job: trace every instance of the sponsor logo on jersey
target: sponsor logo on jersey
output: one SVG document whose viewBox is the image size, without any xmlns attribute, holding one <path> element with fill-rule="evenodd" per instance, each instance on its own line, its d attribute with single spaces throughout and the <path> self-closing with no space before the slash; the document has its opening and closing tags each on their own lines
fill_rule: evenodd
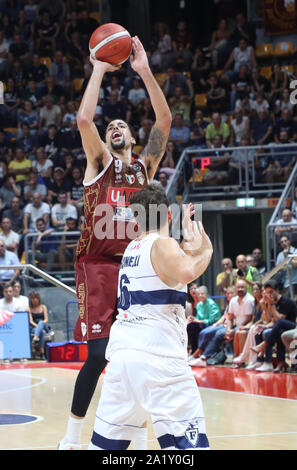
<svg viewBox="0 0 297 470">
<path fill-rule="evenodd" d="M 190 444 L 194 447 L 196 447 L 198 442 L 199 434 L 198 424 L 190 424 L 186 430 L 185 432 L 185 436 Z"/>
<path fill-rule="evenodd" d="M 108 188 L 107 199 L 107 204 L 113 205 L 117 205 L 128 206 L 133 195 L 136 191 L 139 191 L 139 188 L 130 188 L 124 187 L 118 188 L 114 187 L 110 187 Z"/>
<path fill-rule="evenodd" d="M 134 163 L 132 166 L 132 169 L 136 172 L 140 171 L 141 169 L 140 165 L 138 163 Z"/>
<path fill-rule="evenodd" d="M 136 174 L 137 179 L 140 184 L 143 185 L 144 185 L 145 179 L 145 178 L 142 172 L 140 171 L 139 170 Z"/>
<path fill-rule="evenodd" d="M 102 329 L 101 325 L 97 323 L 98 324 L 93 324 L 92 327 L 92 332 L 93 334 L 97 334 L 101 333 Z"/>
<path fill-rule="evenodd" d="M 135 180 L 135 176 L 133 175 L 125 174 L 125 177 L 128 183 L 132 185 L 133 183 L 134 185 Z"/>
</svg>

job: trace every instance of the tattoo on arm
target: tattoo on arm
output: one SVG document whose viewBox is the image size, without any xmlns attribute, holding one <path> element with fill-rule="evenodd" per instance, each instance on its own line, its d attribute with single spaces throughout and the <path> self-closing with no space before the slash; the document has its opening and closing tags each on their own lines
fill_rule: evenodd
<svg viewBox="0 0 297 470">
<path fill-rule="evenodd" d="M 167 139 L 167 135 L 166 137 L 161 130 L 155 127 L 153 127 L 150 134 L 147 145 L 146 146 L 142 152 L 142 156 L 147 157 L 152 157 L 155 159 L 159 159 L 165 151 L 165 147 Z"/>
</svg>

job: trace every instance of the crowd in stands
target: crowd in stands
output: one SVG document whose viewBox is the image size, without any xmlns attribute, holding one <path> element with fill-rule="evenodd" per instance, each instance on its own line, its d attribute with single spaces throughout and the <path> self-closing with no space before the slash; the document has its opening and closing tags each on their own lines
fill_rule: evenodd
<svg viewBox="0 0 297 470">
<path fill-rule="evenodd" d="M 225 364 L 229 350 L 233 356 L 232 363 L 228 364 L 234 368 L 244 367 L 248 370 L 255 370 L 261 372 L 297 372 L 297 350 L 296 346 L 297 332 L 297 312 L 296 297 L 290 299 L 289 286 L 286 280 L 277 279 L 262 280 L 267 271 L 262 251 L 256 247 L 250 255 L 239 254 L 236 258 L 236 268 L 233 267 L 232 259 L 226 258 L 222 260 L 222 271 L 217 275 L 216 284 L 220 294 L 219 298 L 211 298 L 208 293 L 207 287 L 196 283 L 190 284 L 188 289 L 189 299 L 188 319 L 187 329 L 188 335 L 189 365 L 197 367 Z M 297 268 L 296 263 L 291 270 L 293 275 Z M 274 347 L 277 351 L 274 357 Z"/>
<path fill-rule="evenodd" d="M 8 270 L 0 270 L 0 285 L 10 304 L 11 291 L 5 287 L 18 280 L 20 272 L 8 266 L 18 264 L 24 255 L 24 236 L 35 233 L 27 247 L 26 259 L 43 267 L 48 272 L 73 266 L 76 244 L 83 221 L 83 176 L 86 160 L 76 122 L 77 110 L 91 72 L 88 44 L 90 34 L 98 25 L 97 2 L 68 2 L 69 10 L 63 1 L 52 2 L 27 0 L 15 2 L 0 1 L 0 79 L 3 83 L 3 103 L 0 107 L 0 265 L 6 265 Z M 165 190 L 184 149 L 209 149 L 214 159 L 203 175 L 198 167 L 192 176 L 205 185 L 225 185 L 238 182 L 238 173 L 254 162 L 257 182 L 269 183 L 286 181 L 296 161 L 297 149 L 297 111 L 290 101 L 290 81 L 297 78 L 297 61 L 294 54 L 281 60 L 274 57 L 269 77 L 263 61 L 257 56 L 255 29 L 240 12 L 233 20 L 222 18 L 210 36 L 208 45 L 194 43 L 185 21 L 178 21 L 172 32 L 164 21 L 153 26 L 151 46 L 148 55 L 151 67 L 167 99 L 173 118 L 169 139 L 156 179 Z M 217 290 L 226 300 L 226 306 L 214 301 L 205 286 L 191 285 L 189 291 L 192 305 L 188 328 L 193 363 L 202 366 L 221 360 L 224 343 L 232 344 L 234 355 L 233 365 L 272 370 L 272 346 L 277 345 L 278 364 L 274 367 L 278 372 L 285 368 L 284 351 L 289 351 L 290 339 L 296 337 L 294 310 L 286 296 L 290 286 L 284 271 L 281 280 L 285 295 L 280 294 L 274 284 L 260 284 L 266 269 L 261 250 L 257 248 L 249 255 L 237 255 L 235 268 L 229 258 L 222 259 L 222 271 L 217 278 Z M 109 121 L 121 117 L 134 128 L 136 140 L 133 156 L 137 157 L 146 144 L 155 118 L 150 100 L 139 76 L 135 76 L 128 60 L 119 71 L 104 77 L 94 121 L 102 138 Z M 279 242 L 278 264 L 289 253 L 297 252 L 293 246 L 297 223 L 297 192 L 290 209 L 284 211 L 275 232 Z M 284 157 L 271 149 L 271 156 L 262 156 L 263 150 L 231 150 L 226 147 L 281 144 L 283 149 L 290 149 Z M 34 341 L 40 341 L 40 331 L 44 330 L 33 318 L 43 308 L 40 299 L 31 300 L 32 313 L 31 324 L 34 329 Z M 292 266 L 294 294 L 297 290 L 297 266 Z M 76 236 L 64 234 L 61 239 L 57 232 L 77 232 Z M 296 142 L 296 150 L 286 146 Z M 43 322 L 48 317 L 43 309 Z"/>
</svg>

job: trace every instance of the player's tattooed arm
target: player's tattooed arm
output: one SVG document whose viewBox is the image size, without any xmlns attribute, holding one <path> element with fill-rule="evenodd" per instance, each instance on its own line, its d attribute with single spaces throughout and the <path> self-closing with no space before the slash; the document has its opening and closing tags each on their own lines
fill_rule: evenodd
<svg viewBox="0 0 297 470">
<path fill-rule="evenodd" d="M 141 156 L 147 168 L 149 180 L 152 180 L 160 161 L 164 154 L 168 138 L 168 134 L 165 134 L 162 130 L 155 126 L 153 126 L 151 130 L 147 145 L 145 147 L 142 152 Z"/>
</svg>

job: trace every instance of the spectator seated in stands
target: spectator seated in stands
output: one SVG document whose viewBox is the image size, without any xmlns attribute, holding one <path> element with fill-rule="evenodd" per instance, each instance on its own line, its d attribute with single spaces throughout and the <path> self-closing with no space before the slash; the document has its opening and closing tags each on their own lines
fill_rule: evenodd
<svg viewBox="0 0 297 470">
<path fill-rule="evenodd" d="M 36 152 L 37 145 L 37 141 L 36 136 L 31 134 L 30 132 L 30 128 L 27 124 L 23 123 L 20 128 L 20 132 L 21 131 L 20 135 L 17 139 L 17 146 L 23 150 L 25 155 L 29 160 L 33 160 Z"/>
<path fill-rule="evenodd" d="M 124 102 L 118 100 L 118 95 L 117 91 L 113 90 L 111 92 L 107 102 L 104 103 L 102 107 L 102 112 L 104 119 L 105 126 L 109 124 L 108 123 L 115 119 L 121 119 L 128 123 L 130 122 L 131 112 L 128 107 Z"/>
<path fill-rule="evenodd" d="M 253 296 L 247 292 L 247 283 L 243 280 L 239 280 L 236 285 L 236 296 L 231 299 L 229 305 L 229 312 L 230 326 L 228 326 L 228 339 L 233 337 L 233 349 L 234 357 L 239 356 L 242 352 L 249 328 L 253 324 L 255 300 Z"/>
<path fill-rule="evenodd" d="M 21 312 L 29 312 L 29 300 L 27 296 L 21 294 L 22 289 L 21 284 L 19 280 L 15 280 L 12 284 L 13 290 L 13 296 L 16 301 L 17 301 L 18 305 L 18 306 L 16 311 Z"/>
<path fill-rule="evenodd" d="M 43 181 L 43 183 L 47 186 L 48 186 L 51 180 L 53 167 L 53 163 L 51 159 L 47 157 L 47 155 L 43 147 L 39 147 L 36 151 L 36 158 L 37 159 L 32 162 L 32 166 L 37 172 L 39 177 L 39 181 Z"/>
<path fill-rule="evenodd" d="M 246 256 L 242 254 L 239 254 L 236 258 L 237 276 L 237 280 L 244 280 L 246 284 L 248 293 L 252 296 L 252 291 L 253 283 L 256 282 L 261 282 L 261 279 L 258 271 L 257 268 L 256 268 L 252 266 L 248 266 L 247 263 Z"/>
<path fill-rule="evenodd" d="M 35 44 L 35 51 L 42 56 L 47 56 L 51 54 L 56 51 L 56 39 L 59 33 L 60 29 L 59 23 L 52 21 L 48 12 L 44 11 L 40 16 L 35 26 L 36 37 Z"/>
<path fill-rule="evenodd" d="M 43 95 L 43 88 L 41 88 L 45 85 L 38 85 L 36 81 L 32 79 L 30 79 L 27 83 L 21 96 L 22 100 L 26 101 L 25 102 L 29 101 L 32 105 L 34 112 L 37 113 L 37 122 L 39 119 L 39 114 L 37 110 L 43 103 L 42 99 Z M 30 119 L 35 125 L 35 119 L 33 119 L 33 114 L 32 112 L 32 116 L 28 115 L 27 119 Z M 23 118 L 26 118 L 25 114 Z M 26 110 L 29 111 L 29 109 Z"/>
<path fill-rule="evenodd" d="M 231 111 L 234 111 L 236 100 L 246 95 L 250 92 L 251 77 L 247 65 L 243 64 L 239 68 L 238 72 L 234 73 L 231 80 L 230 106 Z"/>
<path fill-rule="evenodd" d="M 236 15 L 236 25 L 230 36 L 230 41 L 237 43 L 241 38 L 245 38 L 247 42 L 253 45 L 254 46 L 255 45 L 256 37 L 255 28 L 253 23 L 247 21 L 244 14 L 241 12 Z"/>
<path fill-rule="evenodd" d="M 20 130 L 23 123 L 28 125 L 30 130 L 30 134 L 33 135 L 37 132 L 38 129 L 39 115 L 38 111 L 34 110 L 32 102 L 29 100 L 25 100 L 27 101 L 24 101 L 23 107 L 18 109 L 18 126 Z"/>
<path fill-rule="evenodd" d="M 4 181 L 2 186 L 0 189 L 0 197 L 2 200 L 5 209 L 9 209 L 11 207 L 12 199 L 15 197 L 20 197 L 21 193 L 21 189 L 19 185 L 17 183 L 16 185 L 16 180 L 15 176 L 11 173 L 9 171 L 4 177 Z"/>
<path fill-rule="evenodd" d="M 0 266 L 7 266 L 7 270 L 0 270 L 0 286 L 4 287 L 4 284 L 13 282 L 14 280 L 18 278 L 20 272 L 19 269 L 9 269 L 9 266 L 14 265 L 19 265 L 19 261 L 18 257 L 15 253 L 11 251 L 6 249 L 5 243 L 0 239 Z"/>
<path fill-rule="evenodd" d="M 252 145 L 266 145 L 272 141 L 273 135 L 273 122 L 271 117 L 270 117 L 265 109 L 260 109 L 256 117 L 251 120 L 250 128 L 251 132 L 251 141 Z"/>
<path fill-rule="evenodd" d="M 27 82 L 29 90 L 30 88 L 30 83 L 34 83 L 36 87 L 36 90 L 40 91 L 42 87 L 43 88 L 46 77 L 48 74 L 48 69 L 45 64 L 41 63 L 41 59 L 39 55 L 40 54 L 34 53 L 32 58 L 32 62 L 29 69 L 27 69 Z M 36 102 L 34 97 L 33 101 L 28 95 L 28 99 L 29 99 L 34 102 L 32 103 L 36 106 L 41 96 L 36 97 Z"/>
<path fill-rule="evenodd" d="M 53 181 L 49 184 L 48 189 L 48 202 L 52 205 L 56 204 L 58 200 L 58 195 L 60 191 L 64 191 L 69 192 L 69 189 L 70 183 L 66 177 L 65 179 L 65 170 L 61 167 L 56 167 L 54 168 L 53 177 Z M 71 167 L 71 171 L 72 173 L 72 169 Z"/>
<path fill-rule="evenodd" d="M 12 78 L 8 78 L 6 84 L 6 88 L 3 95 L 3 103 L 0 107 L 0 123 L 2 123 L 2 127 L 17 127 L 17 111 L 21 103 L 20 95 L 19 91 L 16 86 L 15 82 Z"/>
<path fill-rule="evenodd" d="M 18 300 L 14 297 L 14 293 L 13 289 L 12 282 L 7 282 L 3 284 L 3 298 L 0 299 L 0 309 L 3 310 L 11 312 L 17 312 L 18 310 L 19 304 Z"/>
<path fill-rule="evenodd" d="M 210 73 L 205 89 L 205 92 L 207 96 L 207 107 L 210 112 L 223 112 L 227 110 L 226 90 L 224 86 L 220 83 L 216 74 L 217 73 Z"/>
<path fill-rule="evenodd" d="M 145 118 L 141 120 L 141 126 L 138 131 L 138 137 L 139 145 L 143 146 L 143 147 L 147 144 L 150 133 L 151 130 L 153 125 L 153 121 L 150 119 Z"/>
<path fill-rule="evenodd" d="M 47 201 L 47 187 L 44 183 L 40 183 L 39 180 L 39 174 L 37 168 L 33 168 L 33 169 L 29 175 L 29 178 L 24 188 L 24 199 L 26 203 L 32 202 L 32 197 L 35 192 L 39 193 L 41 195 L 42 201 Z"/>
<path fill-rule="evenodd" d="M 147 98 L 147 94 L 142 82 L 141 78 L 139 76 L 135 76 L 133 79 L 133 85 L 131 89 L 129 90 L 128 95 L 128 104 L 129 102 L 133 109 L 133 107 L 138 107 L 145 98 Z"/>
<path fill-rule="evenodd" d="M 223 139 L 221 135 L 217 133 L 212 140 L 211 149 L 207 154 L 210 158 L 210 165 L 207 166 L 207 170 L 203 176 L 203 184 L 209 186 L 213 186 L 224 185 L 228 183 L 229 177 L 229 169 L 230 153 L 225 148 L 223 144 Z M 203 155 L 206 156 L 206 154 Z"/>
<path fill-rule="evenodd" d="M 291 142 L 296 142 L 297 140 L 297 126 L 296 122 L 293 118 L 292 112 L 288 109 L 283 109 L 281 113 L 281 117 L 276 120 L 274 139 L 275 143 L 280 144 L 281 144 L 280 135 L 282 131 L 287 131 L 288 135 L 288 140 Z"/>
<path fill-rule="evenodd" d="M 196 315 L 196 309 L 197 305 L 199 302 L 199 295 L 197 291 L 198 287 L 198 286 L 197 282 L 194 281 L 188 285 L 188 300 L 191 305 L 191 308 L 190 315 L 187 316 L 191 316 L 195 317 Z"/>
<path fill-rule="evenodd" d="M 250 101 L 251 107 L 251 116 L 252 118 L 256 118 L 260 110 L 264 109 L 265 110 L 269 113 L 270 107 L 269 103 L 265 98 L 264 93 L 260 92 L 258 92 L 255 97 L 255 99 Z"/>
<path fill-rule="evenodd" d="M 174 62 L 174 54 L 172 48 L 172 38 L 168 31 L 168 27 L 166 23 L 162 22 L 158 22 L 155 26 L 155 33 L 153 39 L 153 48 L 151 58 L 151 62 L 154 72 L 164 72 L 168 66 Z"/>
<path fill-rule="evenodd" d="M 259 67 L 256 66 L 252 68 L 251 79 L 250 94 L 251 100 L 255 100 L 255 99 L 258 94 L 258 93 L 265 94 L 268 92 L 269 86 L 269 81 L 264 76 L 260 74 Z"/>
<path fill-rule="evenodd" d="M 187 96 L 190 92 L 190 91 L 187 84 L 188 84 L 187 76 L 183 74 L 179 73 L 177 73 L 173 67 L 169 67 L 167 70 L 166 74 L 166 78 L 162 86 L 162 89 L 165 96 L 167 100 L 174 96 L 176 87 L 182 87 L 182 94 Z"/>
<path fill-rule="evenodd" d="M 289 234 L 292 233 L 297 232 L 297 220 L 293 215 L 292 211 L 288 208 L 287 208 L 282 211 L 282 215 L 280 219 L 279 219 L 274 223 L 276 224 L 275 231 L 275 235 L 279 237 L 285 234 Z"/>
<path fill-rule="evenodd" d="M 64 61 L 63 57 L 63 53 L 61 50 L 57 50 L 54 55 L 54 59 L 51 63 L 51 64 L 48 70 L 50 76 L 52 76 L 56 84 L 61 86 L 64 89 L 69 89 L 70 85 L 70 68 L 68 63 Z"/>
<path fill-rule="evenodd" d="M 59 246 L 58 254 L 59 258 L 59 264 L 62 271 L 65 271 L 68 265 L 69 270 L 74 270 L 74 265 L 75 259 L 76 249 L 80 234 L 76 235 L 65 235 L 61 237 L 61 242 Z M 64 232 L 71 232 L 78 231 L 78 220 L 70 217 L 66 219 L 66 223 L 64 228 Z"/>
<path fill-rule="evenodd" d="M 23 187 L 29 179 L 29 174 L 31 171 L 32 166 L 32 162 L 26 157 L 23 148 L 16 148 L 15 153 L 15 159 L 11 160 L 8 166 L 8 171 L 15 177 L 16 183 Z"/>
<path fill-rule="evenodd" d="M 241 142 L 242 137 L 247 136 L 249 135 L 249 131 L 250 121 L 249 117 L 243 115 L 243 111 L 239 108 L 235 108 L 233 118 L 231 121 L 230 130 L 230 143 L 229 143 L 232 148 L 234 146 L 243 145 L 239 142 Z M 249 144 L 244 144 L 247 145 Z"/>
<path fill-rule="evenodd" d="M 5 217 L 9 219 L 11 223 L 11 227 L 13 231 L 19 234 L 21 234 L 23 229 L 23 211 L 21 208 L 20 202 L 20 198 L 16 196 L 14 196 L 11 201 L 11 203 L 10 208 L 8 208 L 3 211 L 2 218 L 6 218 Z"/>
<path fill-rule="evenodd" d="M 292 259 L 290 265 L 289 263 L 287 269 L 286 264 L 278 275 L 278 281 L 282 284 L 287 296 L 290 296 L 290 290 L 292 289 L 294 299 L 297 295 L 297 250 L 295 247 L 291 246 L 291 240 L 289 234 L 283 234 L 280 238 L 280 244 L 283 250 L 277 255 L 276 264 L 277 266 L 284 261 L 288 256 L 292 254 L 296 254 L 296 256 Z M 289 269 L 289 276 L 288 273 L 288 267 Z"/>
<path fill-rule="evenodd" d="M 72 170 L 72 176 L 73 182 L 69 184 L 69 191 L 67 194 L 68 199 L 68 203 L 73 205 L 77 210 L 78 214 L 81 214 L 84 202 L 84 198 L 83 196 L 84 192 L 83 177 L 83 171 L 81 167 L 77 166 L 75 166 Z"/>
<path fill-rule="evenodd" d="M 47 95 L 44 99 L 44 106 L 40 109 L 39 120 L 39 133 L 46 132 L 49 126 L 53 124 L 60 127 L 62 117 L 61 113 L 61 109 L 59 105 L 55 104 L 52 95 Z"/>
<path fill-rule="evenodd" d="M 297 324 L 296 327 L 290 330 L 288 330 L 281 334 L 281 339 L 284 345 L 290 356 L 291 360 L 291 367 L 289 372 L 293 373 L 297 373 Z"/>
<path fill-rule="evenodd" d="M 0 241 L 2 241 L 5 243 L 6 249 L 17 254 L 20 240 L 20 238 L 19 234 L 12 230 L 11 226 L 11 222 L 9 218 L 5 217 L 3 217 L 1 222 L 1 226 Z"/>
<path fill-rule="evenodd" d="M 221 296 L 225 296 L 228 288 L 229 287 L 235 286 L 237 279 L 237 270 L 233 268 L 233 264 L 231 259 L 229 258 L 223 258 L 221 263 L 222 265 L 223 271 L 218 274 L 216 278 L 216 286 Z"/>
<path fill-rule="evenodd" d="M 232 152 L 229 163 L 230 170 L 229 171 L 230 182 L 233 184 L 239 184 L 239 171 L 246 172 L 246 165 L 248 170 L 249 175 L 251 175 L 251 170 L 253 163 L 255 159 L 256 152 L 253 148 L 248 149 L 242 148 Z M 250 145 L 250 140 L 248 135 L 243 135 L 240 140 L 239 147 L 246 147 Z"/>
<path fill-rule="evenodd" d="M 32 344 L 34 347 L 38 346 L 42 359 L 45 359 L 44 352 L 45 342 L 44 335 L 50 331 L 48 324 L 48 310 L 46 305 L 42 304 L 41 298 L 39 293 L 32 291 L 29 296 L 29 315 L 30 325 L 32 328 L 33 337 Z"/>
<path fill-rule="evenodd" d="M 217 30 L 212 33 L 210 46 L 209 44 L 208 49 L 210 51 L 212 60 L 212 65 L 214 70 L 217 70 L 221 64 L 221 60 L 224 53 L 227 49 L 227 44 L 231 33 L 230 33 L 226 19 L 220 19 Z"/>
<path fill-rule="evenodd" d="M 62 124 L 63 128 L 69 130 L 71 129 L 70 124 L 72 122 L 77 120 L 77 112 L 76 108 L 75 103 L 74 101 L 68 101 L 66 104 L 66 111 L 63 115 L 62 120 Z"/>
<path fill-rule="evenodd" d="M 196 307 L 196 315 L 190 316 L 188 318 L 187 330 L 188 336 L 188 342 L 191 348 L 192 355 L 194 354 L 198 347 L 198 340 L 200 332 L 205 328 L 211 325 L 216 322 L 220 319 L 221 315 L 220 309 L 218 305 L 214 300 L 209 297 L 207 288 L 204 286 L 199 286 L 197 290 L 199 301 Z"/>
<path fill-rule="evenodd" d="M 206 143 L 209 148 L 210 148 L 213 142 L 213 138 L 219 134 L 222 138 L 222 144 L 224 145 L 228 145 L 230 134 L 230 129 L 227 123 L 222 121 L 222 118 L 220 113 L 216 112 L 212 114 L 212 122 L 207 125 L 206 130 Z"/>
<path fill-rule="evenodd" d="M 85 158 L 83 149 L 82 144 L 81 136 L 77 126 L 77 122 L 72 120 L 69 124 L 69 130 L 65 131 L 61 136 L 61 141 L 62 149 L 61 147 L 62 152 L 67 153 L 72 153 L 76 158 L 80 159 Z"/>
<path fill-rule="evenodd" d="M 208 54 L 204 54 L 200 48 L 196 47 L 193 57 L 193 61 L 191 67 L 191 77 L 193 84 L 194 92 L 197 93 L 205 92 L 207 88 L 207 80 L 209 76 L 211 69 L 211 61 Z"/>
<path fill-rule="evenodd" d="M 289 140 L 289 136 L 287 130 L 282 130 L 279 135 L 279 140 L 282 147 L 273 148 L 271 149 L 272 153 L 272 161 L 271 170 L 269 176 L 269 180 L 274 182 L 279 181 L 287 182 L 288 179 L 296 162 L 297 148 L 297 142 L 296 147 L 292 146 Z"/>
<path fill-rule="evenodd" d="M 59 239 L 53 234 L 54 230 L 52 227 L 47 228 L 45 222 L 43 218 L 38 218 L 36 221 L 36 228 L 37 236 L 33 239 L 32 248 L 28 253 L 29 263 L 33 264 L 37 261 L 39 263 L 45 264 L 44 270 L 50 273 L 53 269 L 54 264 L 58 258 L 58 251 Z"/>
<path fill-rule="evenodd" d="M 52 225 L 56 230 L 63 231 L 66 221 L 66 219 L 70 217 L 74 219 L 78 219 L 77 210 L 75 206 L 67 202 L 67 192 L 62 190 L 58 195 L 58 203 L 54 204 L 51 211 Z"/>
<path fill-rule="evenodd" d="M 175 143 L 177 147 L 180 152 L 186 147 L 189 142 L 190 136 L 190 130 L 188 126 L 184 125 L 182 115 L 183 114 L 177 113 L 173 121 L 170 131 L 169 135 L 169 139 Z"/>
<path fill-rule="evenodd" d="M 241 354 L 233 359 L 233 365 L 241 366 L 246 363 L 246 369 L 250 370 L 253 369 L 260 370 L 263 365 L 257 358 L 257 354 L 250 348 L 260 343 L 263 337 L 265 331 L 266 335 L 271 329 L 274 323 L 269 309 L 261 293 L 262 287 L 261 283 L 256 282 L 253 286 L 253 295 L 255 300 L 254 321 L 249 331 Z"/>
<path fill-rule="evenodd" d="M 175 58 L 176 66 L 181 65 L 182 70 L 189 71 L 192 61 L 192 54 L 191 50 L 192 44 L 192 39 L 190 34 L 187 29 L 187 25 L 186 25 L 185 21 L 179 21 L 177 24 L 177 31 L 173 34 L 172 39 L 172 46 Z"/>
<path fill-rule="evenodd" d="M 275 322 L 270 333 L 267 336 L 261 343 L 256 346 L 252 347 L 252 350 L 258 354 L 265 355 L 266 371 L 285 372 L 288 367 L 285 358 L 286 350 L 281 338 L 282 334 L 285 332 L 296 328 L 296 323 L 297 311 L 296 302 L 289 298 L 282 296 L 279 291 L 279 288 L 276 281 L 270 280 L 264 284 L 265 301 L 270 305 L 271 312 Z M 267 350 L 271 350 L 275 343 L 277 346 L 277 365 L 273 370 L 272 359 L 272 355 L 267 359 Z"/>
<path fill-rule="evenodd" d="M 61 159 L 60 153 L 62 146 L 62 138 L 64 136 L 55 124 L 50 124 L 46 132 L 39 137 L 38 142 L 39 147 L 43 148 L 46 155 L 55 164 L 59 163 Z"/>
<path fill-rule="evenodd" d="M 282 70 L 280 65 L 279 63 L 275 63 L 272 68 L 272 74 L 270 80 L 270 91 L 269 100 L 272 105 L 274 105 L 276 101 L 277 100 L 281 98 L 283 90 L 287 88 L 288 88 L 288 74 L 284 71 Z"/>
<path fill-rule="evenodd" d="M 160 170 L 167 173 L 169 177 L 173 175 L 175 170 L 176 165 L 178 161 L 179 154 L 175 145 L 170 139 L 167 143 L 165 153 L 159 165 Z"/>
<path fill-rule="evenodd" d="M 36 220 L 42 217 L 47 227 L 48 226 L 50 218 L 51 211 L 50 207 L 47 203 L 42 201 L 42 196 L 38 192 L 34 192 L 32 196 L 32 201 L 25 206 L 24 210 L 23 227 L 24 227 L 23 231 L 24 235 L 30 232 L 36 232 Z"/>
<path fill-rule="evenodd" d="M 261 278 L 262 278 L 267 271 L 267 265 L 263 257 L 263 254 L 261 249 L 259 248 L 254 248 L 252 252 L 255 262 L 255 266 L 257 269 Z"/>
<path fill-rule="evenodd" d="M 205 139 L 206 129 L 209 123 L 209 122 L 204 119 L 202 110 L 197 109 L 195 112 L 194 119 L 192 124 L 190 128 L 190 136 L 189 145 L 191 149 L 207 148 L 206 147 L 206 141 Z"/>
<path fill-rule="evenodd" d="M 285 89 L 282 91 L 281 98 L 275 101 L 274 114 L 278 117 L 282 112 L 285 109 L 290 111 L 291 115 L 293 115 L 294 111 L 294 104 L 291 102 L 290 97 L 290 93 L 289 89 Z"/>
<path fill-rule="evenodd" d="M 201 330 L 198 339 L 198 349 L 189 357 L 188 361 L 189 365 L 199 367 L 205 367 L 210 359 L 214 359 L 218 353 L 222 351 L 222 348 L 226 340 L 225 336 L 228 331 L 229 319 L 229 305 L 230 301 L 236 294 L 235 286 L 230 286 L 226 288 L 225 296 L 226 294 L 227 305 L 223 314 L 220 319 L 211 325 Z"/>
<path fill-rule="evenodd" d="M 187 79 L 188 87 L 190 91 L 190 94 L 183 94 L 183 88 L 180 86 L 176 86 L 174 91 L 174 95 L 170 98 L 169 98 L 168 102 L 173 119 L 175 118 L 176 114 L 181 114 L 185 125 L 190 125 L 191 119 L 191 111 L 193 96 L 193 91 L 191 79 Z"/>
<path fill-rule="evenodd" d="M 255 57 L 255 54 L 253 46 L 249 45 L 247 40 L 245 38 L 241 38 L 238 45 L 234 48 L 229 57 L 223 69 L 223 74 L 227 73 L 227 77 L 232 80 L 236 73 L 238 73 L 241 65 L 246 65 L 248 69 L 249 73 L 251 73 L 253 67 L 257 65 Z M 233 65 L 233 70 L 229 72 L 229 70 Z"/>
</svg>

